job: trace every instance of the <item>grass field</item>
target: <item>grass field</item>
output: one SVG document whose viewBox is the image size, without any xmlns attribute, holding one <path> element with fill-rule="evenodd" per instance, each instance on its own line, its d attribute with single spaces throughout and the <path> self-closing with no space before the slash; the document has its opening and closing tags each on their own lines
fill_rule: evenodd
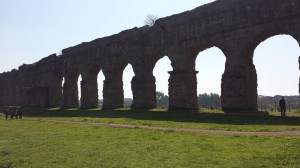
<svg viewBox="0 0 300 168">
<path fill-rule="evenodd" d="M 70 110 L 46 109 L 25 109 L 25 118 L 21 120 L 5 120 L 2 113 L 0 121 L 0 168 L 9 167 L 81 167 L 135 167 L 139 168 L 144 167 L 213 167 L 300 167 L 300 136 L 240 136 L 199 134 L 170 131 L 160 131 L 136 129 L 116 128 L 48 123 L 48 119 L 106 123 L 122 123 L 138 125 L 148 125 L 170 127 L 209 129 L 257 131 L 267 130 L 271 131 L 286 130 L 300 130 L 300 121 L 299 117 L 282 118 L 275 116 L 231 116 L 216 112 L 210 113 L 174 113 L 158 111 L 136 111 L 126 110 L 104 111 L 91 110 L 83 111 L 74 109 Z"/>
<path fill-rule="evenodd" d="M 32 119 L 39 120 L 48 120 L 50 119 L 88 122 L 105 123 L 130 124 L 137 125 L 159 126 L 163 127 L 182 128 L 210 129 L 215 130 L 225 130 L 248 131 L 275 131 L 296 130 L 300 130 L 300 113 L 293 112 L 288 114 L 299 117 L 291 117 L 283 118 L 279 116 L 279 113 L 273 113 L 269 116 L 249 116 L 227 115 L 219 111 L 204 111 L 198 113 L 181 111 L 177 112 L 168 112 L 156 109 L 151 111 L 141 110 L 131 110 L 125 109 L 101 111 L 97 110 L 86 110 L 70 109 L 66 110 L 56 109 L 26 109 L 24 114 Z"/>
</svg>

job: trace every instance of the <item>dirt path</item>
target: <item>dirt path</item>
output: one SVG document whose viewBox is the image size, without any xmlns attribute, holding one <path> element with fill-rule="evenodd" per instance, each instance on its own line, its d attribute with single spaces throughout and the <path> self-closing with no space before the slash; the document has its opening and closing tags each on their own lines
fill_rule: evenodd
<svg viewBox="0 0 300 168">
<path fill-rule="evenodd" d="M 205 134 L 226 135 L 240 135 L 261 136 L 300 136 L 300 131 L 290 131 L 270 132 L 255 132 L 237 131 L 233 131 L 213 130 L 193 129 L 187 128 L 169 128 L 165 127 L 147 126 L 139 126 L 127 124 L 108 124 L 102 123 L 82 122 L 68 121 L 52 120 L 48 120 L 45 122 L 60 123 L 78 125 L 97 126 L 101 127 L 122 128 L 134 129 L 153 130 L 166 131 L 187 132 L 201 134 Z"/>
</svg>

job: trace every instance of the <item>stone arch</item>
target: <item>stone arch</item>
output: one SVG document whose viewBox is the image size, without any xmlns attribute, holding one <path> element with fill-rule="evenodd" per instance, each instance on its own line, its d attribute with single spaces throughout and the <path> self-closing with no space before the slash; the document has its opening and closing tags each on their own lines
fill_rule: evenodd
<svg viewBox="0 0 300 168">
<path fill-rule="evenodd" d="M 180 47 L 176 48 L 169 48 L 166 55 L 169 57 L 173 70 L 169 72 L 170 76 L 168 82 L 169 80 L 169 110 L 176 110 L 180 109 L 185 110 L 198 110 L 197 99 L 197 82 L 196 75 L 194 58 L 195 54 L 194 50 L 191 48 L 183 48 Z"/>
<path fill-rule="evenodd" d="M 148 65 L 151 72 L 153 73 L 153 71 L 159 61 L 165 58 L 167 58 L 171 63 L 172 69 L 173 67 L 173 57 L 171 57 L 171 56 L 167 54 L 159 53 L 159 54 L 154 56 L 146 63 L 150 64 Z"/>
<path fill-rule="evenodd" d="M 222 49 L 216 46 L 212 46 L 206 48 L 198 53 L 195 60 L 195 68 L 198 73 L 197 76 L 197 95 L 206 93 L 208 94 L 212 93 L 217 94 L 221 96 L 221 90 L 222 75 L 224 74 L 225 70 L 226 57 Z M 209 106 L 213 106 L 217 108 L 219 108 L 221 104 L 221 102 L 215 102 L 212 104 L 206 104 L 207 108 Z M 219 84 L 218 89 L 213 87 Z M 198 98 L 198 104 L 202 106 L 201 101 L 200 103 Z M 212 56 L 212 58 L 207 58 L 208 56 Z M 206 89 L 209 89 L 204 92 L 202 92 Z"/>
<path fill-rule="evenodd" d="M 155 63 L 155 65 L 152 70 L 152 73 L 154 77 L 155 81 L 155 93 L 157 92 L 161 92 L 166 96 L 168 96 L 169 81 L 170 75 L 169 77 L 169 72 L 173 71 L 172 63 L 169 57 L 167 56 L 165 56 L 161 58 Z M 170 106 L 168 105 L 169 100 L 165 97 L 161 98 L 164 99 L 163 102 L 158 102 L 157 98 L 157 94 L 156 97 L 156 106 L 159 107 L 165 107 L 163 108 Z M 162 65 L 163 64 L 165 65 Z"/>
<path fill-rule="evenodd" d="M 287 36 L 291 36 L 296 42 L 297 40 L 297 42 L 300 47 L 300 41 L 298 41 L 296 37 L 290 33 L 271 33 L 273 34 L 269 34 L 265 36 L 262 37 L 264 38 L 258 38 L 257 41 L 256 40 L 254 44 L 251 48 L 251 51 L 253 51 L 262 43 L 268 40 L 273 37 L 283 35 Z M 254 48 L 252 47 L 255 46 Z"/>
<path fill-rule="evenodd" d="M 137 55 L 129 61 L 132 66 L 135 75 L 132 80 L 131 83 L 132 92 L 133 96 L 133 101 L 132 108 L 135 109 L 151 109 L 156 107 L 156 95 L 155 78 L 153 75 L 153 69 L 156 63 L 161 57 L 162 54 L 157 52 L 153 53 L 144 53 L 140 55 L 142 56 Z"/>
<path fill-rule="evenodd" d="M 124 92 L 124 107 L 131 107 L 133 99 L 132 89 L 131 86 L 131 82 L 133 78 L 135 75 L 132 65 L 129 62 L 125 67 L 122 73 L 123 90 Z"/>
<path fill-rule="evenodd" d="M 211 47 L 217 46 L 223 53 L 226 56 L 223 51 L 224 46 L 222 42 L 219 38 L 210 37 L 208 38 L 204 38 L 200 40 L 196 39 L 192 39 L 187 41 L 183 41 L 178 47 L 179 48 L 171 48 L 167 49 L 168 54 L 172 63 L 173 70 L 170 74 L 169 85 L 170 105 L 170 109 L 187 109 L 198 110 L 197 91 L 197 76 L 198 72 L 195 69 L 195 64 L 197 56 L 200 52 Z M 186 99 L 187 96 L 190 99 Z"/>
<path fill-rule="evenodd" d="M 254 52 L 257 47 L 263 42 L 273 37 L 280 35 L 285 35 L 290 36 L 298 42 L 299 48 L 300 46 L 300 33 L 299 31 L 300 25 L 295 24 L 288 21 L 286 22 L 282 22 L 281 24 L 273 24 L 265 26 L 264 26 L 258 30 L 253 32 L 254 33 L 250 34 L 249 40 L 247 40 L 247 42 L 245 46 L 245 51 L 248 53 L 250 53 L 248 59 L 253 63 Z M 254 67 L 254 68 L 256 72 L 255 65 Z M 257 79 L 257 74 L 256 77 Z"/>
<path fill-rule="evenodd" d="M 248 33 L 241 32 L 234 34 L 235 38 L 228 38 L 224 39 L 224 52 L 226 56 L 226 60 L 225 71 L 222 78 L 222 107 L 225 113 L 234 113 L 238 112 L 247 113 L 254 113 L 258 111 L 257 100 L 258 96 L 257 91 L 257 73 L 255 67 L 253 63 L 253 54 L 256 47 L 263 41 L 275 35 L 282 34 L 290 34 L 290 28 L 274 23 L 275 24 L 261 25 L 257 26 L 256 29 L 246 30 Z"/>
<path fill-rule="evenodd" d="M 299 68 L 298 59 L 300 55 L 300 50 L 299 43 L 293 36 L 284 34 L 285 35 L 279 34 L 281 35 L 276 35 L 268 38 L 262 42 L 255 48 L 254 53 L 254 64 L 255 64 L 258 77 L 258 93 L 262 95 L 268 96 L 274 96 L 274 90 L 270 90 L 270 86 L 274 85 L 274 81 L 276 81 L 277 94 L 289 95 L 293 95 L 298 93 L 298 80 L 295 76 L 294 72 L 297 72 Z M 267 54 L 273 51 L 266 51 L 264 55 L 261 54 L 263 51 L 259 50 L 263 48 L 267 49 L 266 47 L 267 45 L 275 50 L 275 55 Z M 267 76 L 274 75 L 274 80 L 266 80 L 267 78 L 262 78 L 262 75 Z M 265 63 L 272 64 L 275 66 L 271 69 L 266 69 Z M 273 45 L 274 45 L 274 40 L 281 42 L 275 42 L 282 45 L 279 46 L 270 46 L 273 41 Z M 268 85 L 268 87 L 264 86 L 264 93 L 262 94 L 260 89 L 262 89 L 262 84 Z M 297 92 L 289 93 L 288 94 L 288 90 L 292 89 Z M 289 49 L 287 50 L 287 46 L 286 42 L 289 42 Z M 287 87 L 285 86 L 290 86 L 289 89 L 281 89 Z M 283 52 L 279 57 L 281 50 Z M 292 77 L 294 79 L 287 79 Z M 268 75 L 265 73 L 268 72 Z M 280 64 L 278 63 L 280 60 Z"/>
<path fill-rule="evenodd" d="M 297 37 L 297 36 L 294 31 L 293 31 L 287 27 L 285 27 L 281 25 L 270 25 L 262 28 L 261 29 L 261 30 L 256 31 L 249 35 L 247 42 L 245 45 L 245 52 L 248 53 L 252 53 L 251 58 L 249 59 L 253 59 L 253 54 L 256 48 L 263 42 L 272 37 L 279 35 L 288 35 L 294 38 L 298 43 L 300 46 L 300 42 Z"/>
<path fill-rule="evenodd" d="M 153 71 L 158 61 L 165 57 L 167 57 L 171 63 L 172 69 L 173 67 L 173 60 L 171 60 L 175 57 L 171 57 L 167 54 L 161 50 L 156 50 L 154 49 L 153 48 L 154 52 L 150 54 L 146 54 L 145 59 L 143 64 L 138 63 L 140 62 L 134 62 L 133 60 L 133 68 L 135 72 L 135 75 L 132 81 L 133 101 L 132 109 L 133 108 L 140 108 L 149 109 L 156 108 L 157 104 L 156 97 L 156 79 L 153 73 Z"/>
</svg>

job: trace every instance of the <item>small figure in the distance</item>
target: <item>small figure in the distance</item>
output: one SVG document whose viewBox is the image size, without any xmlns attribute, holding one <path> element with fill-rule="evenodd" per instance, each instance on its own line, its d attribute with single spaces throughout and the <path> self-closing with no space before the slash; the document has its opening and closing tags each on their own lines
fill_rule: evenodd
<svg viewBox="0 0 300 168">
<path fill-rule="evenodd" d="M 19 119 L 18 110 L 17 106 L 15 109 L 14 107 L 14 111 L 16 119 Z"/>
<path fill-rule="evenodd" d="M 6 107 L 4 112 L 6 120 L 8 119 L 9 113 L 9 109 L 10 108 Z"/>
<path fill-rule="evenodd" d="M 281 114 L 282 117 L 285 117 L 286 115 L 286 103 L 284 98 L 283 95 L 279 102 Z"/>
<path fill-rule="evenodd" d="M 18 109 L 17 107 L 17 112 L 16 112 L 18 117 L 16 118 L 22 119 L 23 115 L 23 111 L 21 107 L 19 107 Z"/>
<path fill-rule="evenodd" d="M 10 107 L 9 110 L 9 114 L 11 119 L 14 119 L 15 114 L 15 110 L 14 109 Z"/>
</svg>

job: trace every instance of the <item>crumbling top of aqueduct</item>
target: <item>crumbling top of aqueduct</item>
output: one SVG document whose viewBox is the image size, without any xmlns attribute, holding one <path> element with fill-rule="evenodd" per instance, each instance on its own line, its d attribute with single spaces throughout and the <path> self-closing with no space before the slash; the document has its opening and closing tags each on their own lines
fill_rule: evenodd
<svg viewBox="0 0 300 168">
<path fill-rule="evenodd" d="M 77 83 L 78 75 L 82 74 L 81 89 L 82 98 L 80 104 L 82 108 L 89 108 L 97 106 L 98 102 L 97 87 L 97 74 L 101 69 L 105 76 L 103 92 L 104 101 L 103 108 L 115 108 L 122 107 L 124 102 L 122 75 L 124 69 L 128 64 L 132 65 L 135 75 L 132 80 L 133 108 L 155 108 L 155 78 L 152 73 L 154 67 L 157 61 L 164 56 L 168 56 L 172 63 L 173 70 L 170 74 L 169 85 L 170 108 L 197 109 L 197 83 L 195 67 L 195 58 L 199 52 L 211 47 L 215 46 L 221 49 L 226 57 L 225 71 L 222 77 L 222 106 L 225 111 L 257 111 L 257 77 L 255 67 L 253 63 L 253 51 L 259 43 L 272 36 L 280 34 L 288 34 L 292 36 L 299 42 L 300 38 L 300 0 L 218 0 L 212 3 L 201 6 L 192 10 L 157 20 L 154 26 L 150 27 L 146 26 L 123 31 L 114 35 L 97 39 L 93 41 L 84 43 L 62 50 L 62 55 L 51 55 L 31 65 L 22 65 L 16 70 L 0 74 L 0 105 L 13 105 L 51 107 L 63 106 L 68 107 L 79 107 Z M 65 78 L 65 82 L 62 88 L 62 79 Z"/>
</svg>

